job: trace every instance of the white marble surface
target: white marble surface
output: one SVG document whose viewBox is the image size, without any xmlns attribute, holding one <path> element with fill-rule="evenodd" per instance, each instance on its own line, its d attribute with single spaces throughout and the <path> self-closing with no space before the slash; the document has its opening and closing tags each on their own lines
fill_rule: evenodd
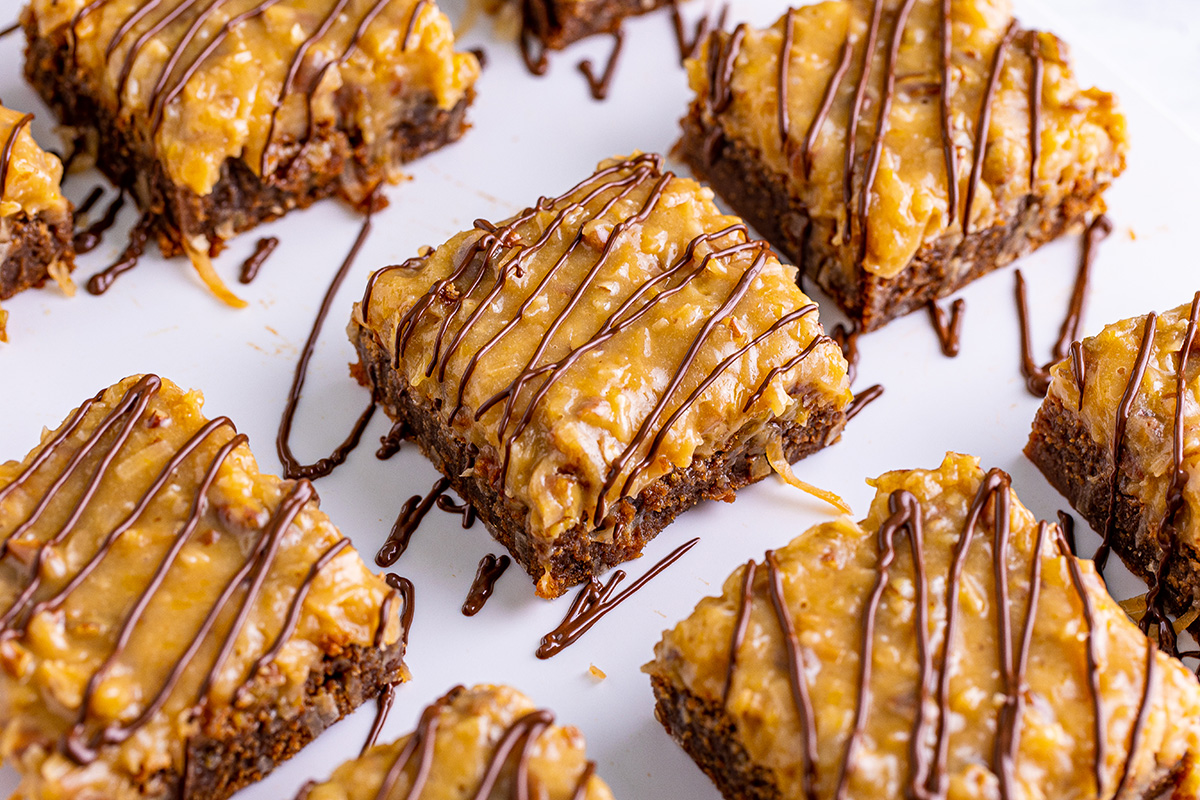
<svg viewBox="0 0 1200 800">
<path fill-rule="evenodd" d="M 582 729 L 617 798 L 718 798 L 714 788 L 654 722 L 648 681 L 639 673 L 662 629 L 684 616 L 737 565 L 828 517 L 827 509 L 770 480 L 744 491 L 735 505 L 709 504 L 681 518 L 629 570 L 634 577 L 687 538 L 702 537 L 697 547 L 563 654 L 545 663 L 532 658 L 540 636 L 560 620 L 569 601 L 537 602 L 525 577 L 512 570 L 482 613 L 468 620 L 457 613 L 480 556 L 498 549 L 480 525 L 463 532 L 452 516 L 433 513 L 397 567 L 417 584 L 418 608 L 409 661 L 415 680 L 401 689 L 385 737 L 410 729 L 422 707 L 457 682 L 511 682 Z M 283 242 L 253 286 L 236 285 L 251 307 L 231 312 L 206 295 L 184 263 L 149 257 L 102 298 L 30 291 L 8 303 L 11 343 L 0 348 L 0 458 L 20 457 L 79 401 L 129 373 L 154 371 L 206 392 L 209 415 L 228 414 L 248 434 L 265 469 L 279 470 L 271 444 L 297 356 L 327 281 L 357 233 L 358 220 L 337 203 L 325 203 L 236 240 L 216 266 L 229 280 L 259 235 L 277 234 Z M 478 23 L 465 38 L 465 46 L 484 45 L 491 56 L 472 115 L 474 128 L 463 141 L 412 166 L 413 181 L 396 187 L 336 304 L 311 370 L 293 446 L 309 459 L 328 453 L 367 399 L 345 371 L 353 352 L 340 331 L 370 271 L 444 240 L 479 216 L 497 219 L 590 173 L 597 160 L 636 149 L 667 150 L 675 139 L 688 96 L 664 14 L 630 24 L 627 51 L 608 103 L 591 102 L 573 65 L 581 55 L 603 56 L 609 42 L 590 42 L 556 58 L 550 77 L 534 80 L 521 68 L 511 46 L 493 40 L 490 24 Z M 1108 195 L 1117 232 L 1101 250 L 1083 329 L 1091 334 L 1107 321 L 1182 304 L 1195 292 L 1196 147 L 1200 116 L 1200 4 L 1193 0 L 1019 0 L 1016 8 L 1026 23 L 1050 28 L 1074 45 L 1081 79 L 1120 92 L 1134 141 L 1128 170 Z M 942 358 L 924 315 L 910 316 L 863 340 L 859 387 L 882 382 L 888 393 L 858 418 L 837 445 L 801 463 L 798 473 L 843 495 L 860 514 L 871 496 L 862 479 L 893 468 L 936 465 L 947 448 L 970 452 L 1012 472 L 1018 493 L 1042 518 L 1065 504 L 1020 453 L 1038 403 L 1021 386 L 1010 268 L 974 283 L 961 294 L 969 303 L 960 358 Z M 334 475 L 318 483 L 325 509 L 368 557 L 379 546 L 405 497 L 428 490 L 436 473 L 411 447 L 384 464 L 365 445 Z M 240 795 L 245 800 L 292 797 L 304 780 L 322 777 L 359 747 L 371 719 L 368 709 L 339 725 L 271 777 Z M 1046 248 L 1021 263 L 1030 282 L 1038 352 L 1047 352 L 1069 293 L 1078 244 L 1070 238 Z M 11 105 L 38 110 L 37 135 L 52 141 L 50 116 L 19 78 L 19 41 L 0 41 L 0 96 Z M 115 258 L 134 213 L 128 209 L 103 247 L 79 260 L 83 278 Z M 765 24 L 782 12 L 781 0 L 737 0 L 734 15 Z M 78 201 L 96 183 L 95 175 L 72 178 L 68 192 Z M 368 446 L 388 428 L 380 417 L 368 429 Z M 0 23 L 15 13 L 16 0 L 0 0 Z M 16 785 L 8 768 L 0 774 L 0 794 Z M 609 675 L 600 683 L 587 675 L 592 663 Z M 1134 594 L 1137 584 L 1118 578 L 1118 591 Z"/>
</svg>

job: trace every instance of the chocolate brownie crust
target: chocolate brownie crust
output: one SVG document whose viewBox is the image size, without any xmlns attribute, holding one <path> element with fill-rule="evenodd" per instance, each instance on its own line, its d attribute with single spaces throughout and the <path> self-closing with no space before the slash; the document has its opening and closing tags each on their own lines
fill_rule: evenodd
<svg viewBox="0 0 1200 800">
<path fill-rule="evenodd" d="M 244 712 L 227 708 L 220 716 L 206 721 L 202 733 L 189 742 L 183 771 L 158 772 L 146 781 L 142 789 L 146 797 L 184 797 L 193 800 L 223 800 L 239 789 L 260 780 L 310 742 L 331 725 L 365 702 L 377 696 L 385 686 L 403 679 L 402 645 L 398 643 L 388 648 L 380 649 L 350 646 L 337 656 L 326 656 L 322 672 L 310 675 L 301 712 L 293 718 L 282 719 L 274 709 L 261 709 Z"/>
<path fill-rule="evenodd" d="M 1110 545 L 1132 572 L 1149 582 L 1158 571 L 1164 545 L 1166 549 L 1160 596 L 1170 614 L 1182 614 L 1192 608 L 1200 597 L 1200 553 L 1184 542 L 1160 543 L 1157 538 L 1142 533 L 1145 508 L 1141 502 L 1120 488 L 1137 479 L 1131 459 L 1122 459 L 1116 492 L 1113 496 L 1113 456 L 1109 449 L 1098 444 L 1076 414 L 1069 410 L 1055 397 L 1050 396 L 1038 411 L 1025 453 L 1047 479 L 1098 532 L 1110 531 Z"/>
<path fill-rule="evenodd" d="M 650 541 L 681 512 L 706 499 L 733 500 L 735 491 L 771 473 L 765 454 L 742 443 L 695 462 L 685 470 L 675 470 L 650 484 L 634 499 L 622 498 L 613 510 L 619 520 L 611 541 L 595 541 L 582 523 L 556 539 L 550 553 L 549 578 L 545 578 L 538 543 L 526 531 L 527 509 L 495 488 L 499 469 L 497 453 L 479 452 L 443 423 L 436 412 L 411 396 L 387 354 L 364 327 L 354 323 L 351 337 L 361 358 L 355 374 L 364 385 L 374 387 L 375 398 L 392 419 L 403 424 L 407 438 L 417 443 L 426 457 L 445 475 L 457 493 L 475 507 L 480 518 L 538 584 L 538 594 L 550 599 L 622 562 L 635 558 Z M 780 426 L 787 458 L 793 462 L 837 440 L 845 423 L 845 412 L 831 405 L 811 408 L 807 425 Z"/>
<path fill-rule="evenodd" d="M 837 233 L 830 220 L 811 220 L 802 202 L 789 194 L 786 176 L 769 170 L 759 153 L 727 137 L 720 124 L 706 124 L 695 104 L 682 122 L 683 136 L 676 150 L 698 176 L 709 183 L 729 205 L 798 266 L 801 272 L 837 301 L 840 307 L 866 331 L 877 329 L 892 319 L 922 308 L 928 301 L 948 296 L 973 280 L 1015 260 L 1072 229 L 1081 227 L 1089 216 L 1103 211 L 1102 186 L 1082 177 L 1059 205 L 1045 209 L 1038 200 L 1030 200 L 1005 224 L 971 232 L 959 242 L 945 238 L 923 245 L 909 265 L 894 278 L 884 278 L 856 268 L 851 277 L 843 268 L 838 249 L 830 245 Z"/>
<path fill-rule="evenodd" d="M 210 244 L 210 254 L 217 255 L 226 238 L 335 194 L 358 206 L 369 200 L 370 188 L 386 179 L 382 169 L 368 165 L 366 146 L 346 131 L 319 126 L 305 142 L 282 138 L 271 143 L 270 152 L 282 162 L 264 181 L 242 159 L 228 158 L 223 164 L 218 182 L 209 194 L 202 196 L 172 180 L 143 137 L 132 124 L 107 105 L 97 102 L 83 75 L 74 69 L 66 34 L 58 30 L 53 37 L 39 37 L 31 15 L 25 15 L 25 28 L 28 42 L 25 65 L 27 79 L 67 127 L 75 128 L 78 140 L 95 153 L 97 165 L 116 186 L 129 188 L 141 209 L 153 219 L 151 231 L 167 257 L 183 251 L 183 237 L 205 236 Z M 431 93 L 421 95 L 392 131 L 395 160 L 407 162 L 457 139 L 466 131 L 465 112 L 475 94 L 471 91 L 449 111 L 439 108 Z M 349 171 L 354 171 L 354 183 L 365 188 L 359 197 L 349 196 L 341 179 Z"/>
<path fill-rule="evenodd" d="M 9 240 L 6 246 L 5 256 L 0 263 L 0 300 L 8 299 L 20 291 L 44 285 L 49 276 L 48 267 L 56 261 L 62 262 L 69 271 L 74 269 L 74 252 L 72 223 L 69 215 L 58 221 L 50 221 L 44 214 L 31 219 L 21 215 L 8 220 Z"/>
</svg>

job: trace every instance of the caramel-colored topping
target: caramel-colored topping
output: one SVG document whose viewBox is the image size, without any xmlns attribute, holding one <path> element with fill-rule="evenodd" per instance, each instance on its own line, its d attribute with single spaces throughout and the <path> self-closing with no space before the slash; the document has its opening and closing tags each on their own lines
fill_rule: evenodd
<svg viewBox="0 0 1200 800">
<path fill-rule="evenodd" d="M 59 189 L 63 173 L 62 165 L 57 157 L 45 151 L 35 142 L 28 127 L 33 116 L 0 106 L 0 224 L 6 218 L 21 214 L 32 218 L 46 211 L 59 220 L 69 213 L 69 204 Z"/>
<path fill-rule="evenodd" d="M 968 231 L 1006 224 L 1033 193 L 1049 208 L 1083 185 L 1105 186 L 1124 169 L 1125 122 L 1109 93 L 1078 87 L 1067 62 L 1065 45 L 1051 34 L 1016 30 L 1008 0 L 833 0 L 791 10 L 772 27 L 761 31 L 742 25 L 732 33 L 717 33 L 686 66 L 705 122 L 719 121 L 727 136 L 753 149 L 773 171 L 792 176 L 791 193 L 802 201 L 813 218 L 829 220 L 848 249 L 846 269 L 857 266 L 883 277 L 897 276 L 922 245 L 945 239 L 952 246 Z"/>
<path fill-rule="evenodd" d="M 543 198 L 536 207 L 498 225 L 481 220 L 428 256 L 377 272 L 354 316 L 390 354 L 410 392 L 481 451 L 476 470 L 491 468 L 490 478 L 529 509 L 528 529 L 545 542 L 579 526 L 610 531 L 616 523 L 613 506 L 665 474 L 738 441 L 764 448 L 778 421 L 805 423 L 814 404 L 844 408 L 851 398 L 840 348 L 822 334 L 815 307 L 795 285 L 795 269 L 781 265 L 764 243 L 749 239 L 744 223 L 717 211 L 710 190 L 662 170 L 660 156 L 643 155 L 603 163 L 598 173 L 557 199 Z"/>
<path fill-rule="evenodd" d="M 1186 550 L 1200 548 L 1200 490 L 1191 477 L 1200 474 L 1200 358 L 1182 348 L 1189 335 L 1190 303 L 1160 314 L 1127 319 L 1105 327 L 1098 335 L 1083 340 L 1072 356 L 1051 368 L 1048 395 L 1076 414 L 1100 450 L 1111 453 L 1119 447 L 1122 470 L 1114 489 L 1135 500 L 1143 507 L 1136 539 L 1140 546 L 1164 548 L 1164 552 L 1181 547 Z M 1137 475 L 1136 481 L 1124 475 Z"/>
<path fill-rule="evenodd" d="M 355 155 L 383 168 L 395 179 L 392 129 L 420 102 L 431 97 L 442 110 L 455 106 L 471 88 L 480 70 L 473 55 L 453 52 L 454 39 L 448 18 L 429 0 L 168 0 L 32 0 L 32 17 L 41 36 L 66 35 L 79 76 L 100 101 L 120 110 L 141 140 L 149 140 L 171 179 L 203 196 L 216 184 L 226 159 L 241 159 L 257 175 L 284 170 L 315 129 L 327 127 L 349 130 L 364 151 Z M 356 185 L 352 169 L 345 172 L 343 189 L 357 202 L 364 201 L 374 187 Z"/>
<path fill-rule="evenodd" d="M 200 414 L 201 397 L 153 376 L 128 379 L 87 401 L 23 460 L 0 466 L 0 753 L 22 771 L 21 797 L 140 797 L 133 785 L 159 770 L 183 770 L 187 739 L 205 734 L 219 738 L 233 708 L 290 719 L 304 706 L 308 678 L 324 659 L 356 646 L 366 649 L 394 645 L 402 635 L 395 592 L 370 572 L 317 506 L 315 492 L 307 482 L 287 482 L 260 473 L 245 440 L 225 417 L 210 421 Z"/>
<path fill-rule="evenodd" d="M 425 710 L 417 730 L 393 743 L 373 747 L 358 758 L 339 766 L 328 781 L 311 787 L 301 795 L 301 800 L 416 800 L 423 797 L 450 800 L 538 798 L 542 800 L 613 800 L 608 786 L 594 774 L 594 765 L 586 759 L 584 738 L 576 728 L 553 725 L 553 713 L 537 709 L 529 699 L 516 690 L 502 686 L 478 686 L 468 690 L 457 688 Z"/>
<path fill-rule="evenodd" d="M 1200 739 L 1200 682 L 1182 663 L 1158 651 L 1107 593 L 1092 564 L 1069 555 L 1055 525 L 1037 521 L 1012 493 L 1007 475 L 996 469 L 985 474 L 972 457 L 949 454 L 939 469 L 891 472 L 872 482 L 878 492 L 866 520 L 824 523 L 729 577 L 720 596 L 704 599 L 689 618 L 665 634 L 647 671 L 726 711 L 751 762 L 765 769 L 783 797 L 1115 798 L 1145 796 L 1178 766 L 1191 771 L 1184 779 L 1195 786 Z"/>
</svg>

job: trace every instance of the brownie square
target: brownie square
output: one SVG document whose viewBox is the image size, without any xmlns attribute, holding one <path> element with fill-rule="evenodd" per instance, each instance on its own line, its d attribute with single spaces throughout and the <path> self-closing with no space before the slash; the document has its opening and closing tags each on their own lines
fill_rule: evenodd
<svg viewBox="0 0 1200 800">
<path fill-rule="evenodd" d="M 206 4 L 191 0 L 33 0 L 22 15 L 27 38 L 26 76 L 115 185 L 130 190 L 167 255 L 187 251 L 216 254 L 225 238 L 332 194 L 365 208 L 380 182 L 399 179 L 398 165 L 460 137 L 479 68 L 474 55 L 454 52 L 449 20 L 430 0 L 236 0 Z"/>
<path fill-rule="evenodd" d="M 824 446 L 839 438 L 851 396 L 841 351 L 822 331 L 815 306 L 795 285 L 794 269 L 780 264 L 764 242 L 751 239 L 742 221 L 719 213 L 708 189 L 664 171 L 661 156 L 646 154 L 603 162 L 596 173 L 557 198 L 547 198 L 498 225 L 482 220 L 429 254 L 375 273 L 348 329 L 361 358 L 356 372 L 391 418 L 397 421 L 537 583 L 538 595 L 551 598 L 633 556 L 679 513 L 706 498 L 732 500 L 740 488 Z"/>
<path fill-rule="evenodd" d="M 312 485 L 261 474 L 247 445 L 228 418 L 205 419 L 198 394 L 151 375 L 127 379 L 87 400 L 23 460 L 0 465 L 0 734 L 0 755 L 21 773 L 17 795 L 24 798 L 221 799 L 263 776 L 384 686 L 406 679 L 400 592 L 371 573 L 320 509 Z"/>
<path fill-rule="evenodd" d="M 870 330 L 943 296 L 1073 228 L 1104 209 L 1102 193 L 1123 169 L 1127 144 L 1124 120 L 1111 93 L 1078 87 L 1067 60 L 1066 46 L 1051 34 L 1021 30 L 1004 5 L 1002 14 L 984 2 L 833 0 L 790 10 L 773 26 L 760 30 L 743 24 L 730 31 L 714 31 L 697 57 L 686 63 L 694 96 L 677 150 L 691 168 L 836 302 L 861 330 Z"/>
</svg>

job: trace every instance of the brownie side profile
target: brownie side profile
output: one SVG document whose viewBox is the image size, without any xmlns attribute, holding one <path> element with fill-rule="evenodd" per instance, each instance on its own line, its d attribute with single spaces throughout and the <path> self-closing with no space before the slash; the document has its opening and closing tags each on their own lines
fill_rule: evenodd
<svg viewBox="0 0 1200 800">
<path fill-rule="evenodd" d="M 186 132 L 163 133 L 167 123 L 156 121 L 153 91 L 142 106 L 127 96 L 117 104 L 110 73 L 101 74 L 77 52 L 83 45 L 104 47 L 106 43 L 72 33 L 71 23 L 54 25 L 42 20 L 60 13 L 33 3 L 22 18 L 28 42 L 24 69 L 28 80 L 114 184 L 129 191 L 150 220 L 150 230 L 168 256 L 199 247 L 214 256 L 231 236 L 335 194 L 358 208 L 366 208 L 377 185 L 398 179 L 398 166 L 458 139 L 468 127 L 465 118 L 479 66 L 472 55 L 450 51 L 454 39 L 440 36 L 437 44 L 424 44 L 423 30 L 450 25 L 433 3 L 389 0 L 378 14 L 357 9 L 364 26 L 397 24 L 405 41 L 392 58 L 397 62 L 420 58 L 448 60 L 440 69 L 451 88 L 413 77 L 398 79 L 388 72 L 396 64 L 372 62 L 355 43 L 319 70 L 310 62 L 319 49 L 329 46 L 313 27 L 321 18 L 296 6 L 297 29 L 309 33 L 307 40 L 281 42 L 256 29 L 244 35 L 250 49 L 278 49 L 283 68 L 296 63 L 294 86 L 285 91 L 265 81 L 284 82 L 282 74 L 265 76 L 262 92 L 280 92 L 273 111 L 255 110 L 244 124 L 250 132 L 245 147 L 222 158 L 218 146 L 200 138 L 190 147 Z M 203 58 L 190 55 L 180 61 L 190 70 L 187 81 L 216 91 L 243 92 L 241 86 L 221 87 L 226 78 L 207 65 L 223 55 L 220 48 Z M 313 99 L 329 69 L 344 70 L 342 96 Z M 134 34 L 115 39 L 112 61 L 128 57 L 136 67 L 153 58 L 145 45 L 132 57 L 124 50 Z M 203 178 L 201 169 L 178 164 L 178 150 L 205 151 L 212 176 Z M 168 13 L 170 7 L 128 0 L 129 20 L 149 10 L 146 20 Z M 169 53 L 183 34 L 177 19 L 155 34 Z M 372 102 L 371 98 L 391 105 L 377 110 L 374 118 L 356 119 L 352 103 Z M 321 102 L 329 103 L 342 116 L 315 120 Z M 295 109 L 306 80 L 308 112 Z M 122 18 L 97 24 L 106 35 Z M 254 15 L 240 21 L 239 29 L 258 24 Z M 188 92 L 163 104 L 182 105 Z M 76 18 L 88 22 L 86 5 Z M 453 93 L 458 99 L 447 105 L 446 93 Z M 202 114 L 189 103 L 186 114 Z"/>
<path fill-rule="evenodd" d="M 595 540 L 590 534 L 590 526 L 580 524 L 557 538 L 548 554 L 529 533 L 526 520 L 528 512 L 524 505 L 496 489 L 500 458 L 494 450 L 479 450 L 446 425 L 435 411 L 412 396 L 402 378 L 390 366 L 390 356 L 364 327 L 355 327 L 350 331 L 361 360 L 355 371 L 390 418 L 402 425 L 408 439 L 416 441 L 422 452 L 449 481 L 452 488 L 476 509 L 477 515 L 539 586 L 539 593 L 553 598 L 618 564 L 637 557 L 645 546 L 681 513 L 704 500 L 734 501 L 736 491 L 770 474 L 771 468 L 760 442 L 739 443 L 685 468 L 671 472 L 644 488 L 635 498 L 622 498 L 614 512 L 620 521 L 611 541 Z M 783 436 L 785 456 L 793 463 L 839 439 L 846 415 L 836 404 L 814 405 L 822 401 L 815 399 L 806 425 L 774 424 Z"/>
<path fill-rule="evenodd" d="M 0 300 L 8 299 L 20 291 L 43 286 L 50 276 L 49 267 L 56 262 L 63 265 L 68 272 L 74 268 L 73 224 L 69 216 L 57 219 L 47 216 L 41 216 L 30 219 L 22 217 L 7 220 L 9 241 L 4 259 L 0 263 Z"/>
<path fill-rule="evenodd" d="M 1063 43 L 1050 34 L 1019 28 L 1008 4 L 831 0 L 788 10 L 773 26 L 761 29 L 745 24 L 711 33 L 697 55 L 686 62 L 694 99 L 683 121 L 678 155 L 840 306 L 861 331 L 874 330 L 1082 225 L 1105 209 L 1102 193 L 1123 170 L 1127 141 L 1125 121 L 1112 94 L 1077 86 Z"/>
<path fill-rule="evenodd" d="M 732 573 L 718 595 L 702 599 L 689 617 L 665 633 L 648 665 L 658 721 L 728 798 L 956 796 L 973 800 L 1044 793 L 1047 798 L 1193 798 L 1200 786 L 1199 682 L 1189 667 L 1154 645 L 1109 595 L 1094 565 L 1072 556 L 1060 527 L 1036 520 L 1011 490 L 1011 478 L 998 468 L 984 472 L 973 457 L 948 453 L 939 469 L 892 471 L 870 482 L 878 491 L 866 519 L 825 522 Z"/>
<path fill-rule="evenodd" d="M 850 398 L 845 359 L 818 323 L 817 308 L 796 286 L 794 268 L 783 265 L 740 219 L 719 213 L 708 189 L 665 170 L 660 155 L 643 154 L 602 162 L 595 175 L 497 225 L 484 219 L 426 255 L 377 271 L 352 317 L 347 333 L 361 356 L 354 374 L 442 472 L 535 580 L 540 596 L 553 597 L 639 552 L 673 517 L 704 499 L 733 500 L 736 490 L 777 470 L 839 438 Z"/>
</svg>

